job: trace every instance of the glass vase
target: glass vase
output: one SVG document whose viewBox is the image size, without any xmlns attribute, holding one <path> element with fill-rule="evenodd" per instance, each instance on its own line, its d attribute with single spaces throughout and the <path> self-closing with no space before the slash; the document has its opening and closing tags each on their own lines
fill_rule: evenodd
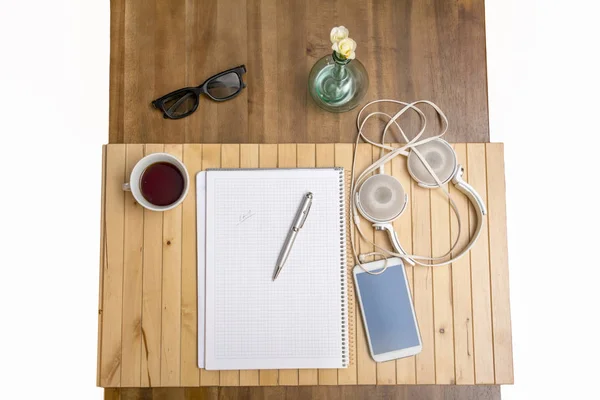
<svg viewBox="0 0 600 400">
<path fill-rule="evenodd" d="M 314 64 L 309 75 L 308 85 L 311 96 L 318 106 L 330 112 L 346 112 L 358 106 L 368 89 L 369 82 L 367 73 L 362 63 L 358 60 L 341 59 L 335 51 L 333 54 L 323 57 Z"/>
</svg>

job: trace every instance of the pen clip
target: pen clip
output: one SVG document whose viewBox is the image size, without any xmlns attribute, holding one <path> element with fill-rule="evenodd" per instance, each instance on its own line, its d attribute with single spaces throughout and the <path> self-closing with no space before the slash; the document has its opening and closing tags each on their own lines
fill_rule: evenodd
<svg viewBox="0 0 600 400">
<path fill-rule="evenodd" d="M 297 221 L 294 227 L 296 231 L 297 231 L 302 228 L 305 222 L 311 207 L 313 195 L 309 191 L 305 196 L 300 212 L 298 216 Z"/>
</svg>

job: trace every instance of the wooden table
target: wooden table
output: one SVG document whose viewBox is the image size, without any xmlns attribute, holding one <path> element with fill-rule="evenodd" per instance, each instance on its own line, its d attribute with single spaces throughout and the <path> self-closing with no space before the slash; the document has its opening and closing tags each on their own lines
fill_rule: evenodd
<svg viewBox="0 0 600 400">
<path fill-rule="evenodd" d="M 109 143 L 228 143 L 348 142 L 354 138 L 356 111 L 338 115 L 321 112 L 307 97 L 306 84 L 309 69 L 316 60 L 329 52 L 328 34 L 331 26 L 345 24 L 358 43 L 358 56 L 369 72 L 371 84 L 366 100 L 387 97 L 405 100 L 432 99 L 445 110 L 451 122 L 448 139 L 455 142 L 489 142 L 485 48 L 484 0 L 433 1 L 317 0 L 301 1 L 247 0 L 245 4 L 224 0 L 187 1 L 181 0 L 159 0 L 152 2 L 137 0 L 111 0 L 110 122 Z M 189 85 L 197 85 L 213 73 L 243 63 L 249 68 L 246 77 L 248 88 L 235 100 L 217 105 L 203 98 L 194 116 L 178 121 L 163 120 L 161 114 L 148 106 L 151 100 L 174 89 Z M 441 396 L 457 396 L 461 398 L 499 398 L 499 387 L 384 387 L 352 386 L 347 391 L 324 387 L 313 387 L 312 391 L 274 388 L 258 388 L 242 391 L 225 392 L 250 397 L 270 396 L 296 398 L 308 394 L 337 398 L 364 398 L 371 396 L 406 398 Z M 151 395 L 183 396 L 182 391 L 159 392 L 106 390 L 106 398 L 146 398 Z M 194 390 L 184 396 L 207 395 L 212 398 L 223 392 Z"/>
</svg>

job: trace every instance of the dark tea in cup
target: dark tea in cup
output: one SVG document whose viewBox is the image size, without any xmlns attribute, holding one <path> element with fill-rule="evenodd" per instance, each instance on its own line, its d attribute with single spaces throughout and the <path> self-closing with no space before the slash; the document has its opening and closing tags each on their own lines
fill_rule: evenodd
<svg viewBox="0 0 600 400">
<path fill-rule="evenodd" d="M 140 191 L 145 199 L 156 206 L 168 206 L 178 201 L 184 192 L 185 184 L 185 179 L 178 167 L 168 162 L 156 162 L 145 169 L 140 178 Z"/>
<path fill-rule="evenodd" d="M 122 187 L 124 191 L 129 191 L 140 206 L 152 211 L 165 211 L 173 209 L 182 203 L 188 193 L 189 187 L 189 175 L 186 167 L 176 156 L 166 153 L 152 153 L 147 155 L 137 162 L 130 173 L 129 182 L 123 183 Z"/>
</svg>

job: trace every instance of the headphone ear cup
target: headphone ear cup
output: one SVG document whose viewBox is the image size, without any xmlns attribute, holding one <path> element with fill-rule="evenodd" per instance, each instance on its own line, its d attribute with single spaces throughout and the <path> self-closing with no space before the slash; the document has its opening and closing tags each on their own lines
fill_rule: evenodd
<svg viewBox="0 0 600 400">
<path fill-rule="evenodd" d="M 364 217 L 372 222 L 390 222 L 400 216 L 406 206 L 407 198 L 405 191 L 400 182 L 395 178 L 389 175 L 383 174 L 379 174 L 370 177 L 363 183 L 358 193 L 358 202 L 359 210 Z"/>
<path fill-rule="evenodd" d="M 428 170 L 421 157 L 426 161 L 442 183 L 446 183 L 452 178 L 456 171 L 457 167 L 457 160 L 456 155 L 450 144 L 440 138 L 416 146 L 410 153 L 407 160 L 408 166 L 408 170 L 413 179 L 423 186 L 432 187 L 437 186 L 437 182 Z M 414 149 L 418 150 L 415 153 Z"/>
</svg>

